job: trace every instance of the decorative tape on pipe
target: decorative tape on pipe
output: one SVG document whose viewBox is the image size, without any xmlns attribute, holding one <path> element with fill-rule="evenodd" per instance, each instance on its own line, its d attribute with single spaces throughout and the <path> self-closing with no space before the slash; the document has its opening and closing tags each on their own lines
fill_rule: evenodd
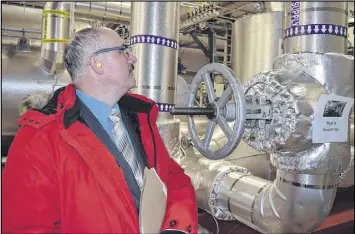
<svg viewBox="0 0 355 234">
<path fill-rule="evenodd" d="M 68 43 L 68 40 L 66 39 L 42 39 L 41 42 L 44 43 L 64 43 L 62 44 Z"/>
<path fill-rule="evenodd" d="M 65 11 L 55 10 L 43 10 L 42 13 L 44 15 L 52 14 L 62 16 L 68 18 L 70 18 L 70 13 Z"/>
<path fill-rule="evenodd" d="M 158 108 L 159 111 L 162 112 L 169 112 L 172 107 L 174 107 L 174 104 L 162 103 L 155 103 Z"/>
<path fill-rule="evenodd" d="M 284 30 L 284 39 L 298 36 L 309 35 L 315 35 L 313 34 L 320 35 L 330 35 L 339 36 L 347 38 L 347 28 L 339 25 L 327 24 L 311 24 L 307 25 L 300 25 L 288 28 Z"/>
<path fill-rule="evenodd" d="M 179 45 L 178 45 L 177 41 L 174 40 L 169 38 L 158 36 L 153 35 L 149 35 L 145 34 L 146 35 L 136 35 L 131 37 L 130 40 L 130 44 L 132 45 L 140 43 L 149 44 L 155 44 L 171 48 L 175 49 L 179 49 Z"/>
</svg>

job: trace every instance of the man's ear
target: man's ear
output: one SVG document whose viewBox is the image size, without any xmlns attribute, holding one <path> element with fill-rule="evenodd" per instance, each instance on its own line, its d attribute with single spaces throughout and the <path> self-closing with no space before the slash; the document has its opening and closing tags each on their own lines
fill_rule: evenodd
<svg viewBox="0 0 355 234">
<path fill-rule="evenodd" d="M 92 56 L 90 62 L 90 66 L 94 72 L 100 75 L 102 75 L 104 72 L 102 61 L 96 56 Z"/>
</svg>

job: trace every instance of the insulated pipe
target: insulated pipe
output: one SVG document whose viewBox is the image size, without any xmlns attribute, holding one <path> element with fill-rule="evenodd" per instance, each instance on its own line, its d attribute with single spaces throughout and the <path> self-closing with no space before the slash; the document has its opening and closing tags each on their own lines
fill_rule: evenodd
<svg viewBox="0 0 355 234">
<path fill-rule="evenodd" d="M 64 66 L 63 56 L 64 50 L 70 36 L 70 2 L 47 2 L 44 7 L 43 11 L 43 15 L 42 38 L 41 43 L 42 43 L 40 63 L 42 68 L 48 73 L 53 75 L 57 75 L 63 73 L 65 69 Z"/>
<path fill-rule="evenodd" d="M 81 28 L 76 25 L 80 22 L 86 22 L 97 20 L 106 23 L 130 24 L 130 8 L 127 8 L 129 3 L 122 3 L 122 13 L 121 10 L 121 2 L 108 2 L 108 13 L 105 14 L 104 7 L 105 2 L 99 2 L 91 3 L 91 9 L 89 3 L 80 2 L 76 2 L 76 6 L 74 14 L 75 18 L 76 32 Z M 41 15 L 42 13 L 40 9 L 20 6 L 3 4 L 3 10 L 2 23 L 8 27 L 20 28 L 24 28 L 27 30 L 35 30 L 42 31 L 42 20 Z M 183 35 L 182 32 L 179 36 L 181 44 L 187 44 L 191 43 L 196 44 L 192 37 L 189 35 Z M 216 38 L 216 49 L 224 49 L 225 41 Z M 208 38 L 205 36 L 198 37 L 204 45 L 208 48 Z M 119 13 L 113 14 L 113 12 L 121 12 L 121 17 Z"/>
<path fill-rule="evenodd" d="M 76 13 L 80 13 L 94 15 L 100 15 L 104 19 L 107 15 L 109 18 L 113 18 L 117 19 L 117 23 L 119 23 L 119 20 L 123 18 L 126 21 L 128 21 L 130 17 L 131 4 L 128 2 L 76 2 L 75 5 L 75 11 Z"/>
<path fill-rule="evenodd" d="M 308 233 L 316 229 L 330 213 L 335 196 L 336 190 L 335 184 L 338 178 L 336 176 L 322 175 L 320 176 L 288 173 L 283 171 L 278 170 L 276 178 L 273 182 L 251 175 L 246 169 L 236 166 L 229 162 L 223 161 L 212 161 L 205 158 L 201 155 L 194 155 L 190 154 L 181 160 L 180 163 L 186 174 L 189 175 L 195 188 L 199 207 L 205 210 L 219 219 L 224 220 L 231 220 L 235 219 L 262 233 Z"/>
<path fill-rule="evenodd" d="M 131 34 L 130 41 L 132 46 L 133 52 L 137 57 L 137 63 L 135 67 L 134 74 L 137 83 L 135 91 L 152 99 L 156 102 L 165 105 L 160 110 L 167 113 L 162 113 L 165 119 L 174 119 L 168 112 L 168 108 L 165 108 L 166 104 L 170 106 L 175 104 L 177 68 L 179 25 L 179 3 L 155 2 L 132 2 L 131 29 Z"/>
<path fill-rule="evenodd" d="M 180 138 L 179 121 L 169 114 L 169 110 L 175 103 L 178 56 L 179 30 L 179 3 L 175 2 L 132 2 L 131 9 L 130 42 L 132 46 L 133 53 L 137 56 L 137 62 L 135 66 L 134 75 L 136 82 L 135 92 L 148 97 L 155 101 L 160 111 L 157 121 L 159 131 L 170 154 L 174 155 L 179 152 L 180 143 L 179 138 Z"/>
<path fill-rule="evenodd" d="M 285 2 L 284 23 L 284 42 L 283 47 L 285 53 L 314 52 L 319 53 L 341 53 L 346 54 L 347 50 L 348 6 L 348 2 L 306 2 L 294 1 L 292 2 Z"/>
</svg>

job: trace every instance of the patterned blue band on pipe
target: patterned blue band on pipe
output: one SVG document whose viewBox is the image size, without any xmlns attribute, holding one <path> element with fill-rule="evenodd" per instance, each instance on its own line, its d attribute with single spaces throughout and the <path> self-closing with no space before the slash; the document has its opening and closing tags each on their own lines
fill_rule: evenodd
<svg viewBox="0 0 355 234">
<path fill-rule="evenodd" d="M 169 112 L 170 110 L 174 105 L 175 104 L 161 103 L 155 103 L 157 106 L 160 112 Z"/>
<path fill-rule="evenodd" d="M 309 25 L 300 25 L 288 28 L 284 30 L 284 39 L 297 36 L 310 35 L 316 34 L 319 35 L 323 34 L 324 35 L 332 35 L 339 36 L 347 38 L 347 28 L 339 25 L 327 24 L 311 24 Z"/>
<path fill-rule="evenodd" d="M 178 45 L 177 41 L 174 40 L 169 38 L 159 36 L 151 35 L 135 35 L 130 38 L 130 44 L 132 45 L 140 43 L 149 44 L 155 44 L 159 45 L 164 46 L 175 49 L 179 49 L 179 45 Z"/>
</svg>

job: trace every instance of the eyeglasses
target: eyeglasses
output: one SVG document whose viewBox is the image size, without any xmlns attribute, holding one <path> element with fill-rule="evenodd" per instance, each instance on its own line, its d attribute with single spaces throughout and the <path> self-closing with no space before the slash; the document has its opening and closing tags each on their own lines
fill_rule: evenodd
<svg viewBox="0 0 355 234">
<path fill-rule="evenodd" d="M 122 51 L 128 55 L 132 52 L 132 49 L 130 45 L 122 45 L 122 46 L 107 48 L 101 49 L 95 52 L 94 55 L 97 55 L 103 53 L 114 51 Z"/>
</svg>

